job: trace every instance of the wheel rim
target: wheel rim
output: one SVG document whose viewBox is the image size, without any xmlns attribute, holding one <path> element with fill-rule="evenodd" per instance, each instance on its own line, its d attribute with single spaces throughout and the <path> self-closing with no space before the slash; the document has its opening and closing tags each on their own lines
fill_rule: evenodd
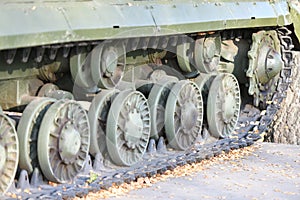
<svg viewBox="0 0 300 200">
<path fill-rule="evenodd" d="M 43 173 L 49 181 L 62 183 L 73 179 L 81 170 L 85 164 L 85 160 L 88 154 L 90 138 L 90 133 L 89 135 L 90 128 L 87 114 L 83 108 L 79 104 L 74 101 L 68 100 L 60 100 L 50 106 L 43 119 L 41 124 L 38 139 L 38 159 Z"/>
<path fill-rule="evenodd" d="M 107 143 L 108 152 L 114 163 L 120 165 L 130 166 L 140 161 L 142 157 L 146 150 L 149 139 L 150 133 L 150 113 L 148 103 L 146 99 L 143 94 L 137 91 L 133 91 L 127 90 L 119 93 L 115 98 L 112 104 L 108 115 L 107 122 L 106 133 L 107 131 L 106 145 Z"/>
<path fill-rule="evenodd" d="M 88 115 L 90 123 L 91 129 L 91 134 L 90 153 L 94 156 L 98 153 L 102 153 L 103 155 L 106 151 L 107 153 L 106 140 L 106 130 L 107 118 L 108 114 L 111 104 L 112 100 L 117 93 L 119 91 L 115 90 L 103 90 L 95 96 L 93 100 L 89 109 Z"/>
<path fill-rule="evenodd" d="M 171 89 L 175 83 L 174 81 L 170 80 L 161 80 L 153 86 L 151 90 L 148 98 L 148 102 L 150 107 L 151 119 L 151 138 L 158 140 L 160 135 L 161 137 L 163 134 L 165 111 L 166 102 Z"/>
<path fill-rule="evenodd" d="M 191 146 L 196 140 L 201 133 L 203 118 L 203 103 L 200 89 L 199 89 L 195 83 L 186 80 L 182 80 L 175 84 L 172 89 L 168 97 L 166 106 L 165 119 L 165 129 L 169 144 L 174 148 L 180 150 L 184 150 Z"/>
<path fill-rule="evenodd" d="M 56 100 L 48 98 L 38 98 L 27 105 L 23 113 L 18 125 L 17 131 L 19 142 L 20 148 L 19 167 L 28 171 L 28 173 L 32 173 L 34 168 L 39 166 L 38 162 L 37 149 L 37 144 L 38 134 L 41 122 L 49 106 Z"/>
<path fill-rule="evenodd" d="M 121 80 L 123 76 L 126 63 L 126 51 L 124 43 L 120 41 L 118 41 L 111 43 L 106 43 L 104 42 L 95 47 L 91 53 L 91 57 L 90 57 L 92 76 L 93 80 L 100 88 L 109 89 L 113 89 Z"/>
<path fill-rule="evenodd" d="M 213 81 L 209 91 L 208 97 L 207 118 L 210 131 L 213 136 L 219 138 L 219 137 L 224 138 L 229 137 L 234 129 L 238 120 L 240 108 L 240 92 L 238 82 L 234 75 L 230 74 L 219 74 Z"/>
<path fill-rule="evenodd" d="M 1 135 L 0 144 L 0 149 L 1 153 L 0 162 L 0 193 L 2 194 L 6 192 L 13 182 L 14 180 L 17 168 L 19 155 L 19 147 L 17 135 L 13 124 L 10 119 L 6 116 L 2 114 L 0 114 L 0 137 Z"/>
</svg>

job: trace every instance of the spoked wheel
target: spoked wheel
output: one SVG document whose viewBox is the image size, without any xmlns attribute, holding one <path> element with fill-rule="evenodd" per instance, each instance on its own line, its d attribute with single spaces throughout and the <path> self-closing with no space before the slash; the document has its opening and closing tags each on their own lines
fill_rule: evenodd
<svg viewBox="0 0 300 200">
<path fill-rule="evenodd" d="M 175 83 L 174 80 L 165 80 L 163 79 L 157 83 L 155 83 L 150 92 L 148 99 L 151 115 L 151 137 L 157 140 L 160 138 L 158 137 L 163 135 L 164 122 L 166 101 L 171 90 L 171 89 Z"/>
<path fill-rule="evenodd" d="M 60 100 L 50 106 L 43 119 L 41 124 L 38 139 L 38 155 L 39 163 L 43 173 L 46 177 L 50 181 L 63 183 L 73 179 L 81 170 L 85 164 L 85 160 L 88 154 L 89 149 L 90 135 L 89 136 L 90 129 L 88 117 L 84 109 L 77 103 L 71 100 Z"/>
<path fill-rule="evenodd" d="M 9 118 L 3 114 L 0 114 L 0 150 L 1 154 L 0 159 L 0 194 L 2 194 L 6 192 L 9 187 L 10 187 L 14 180 L 17 168 L 19 155 L 19 148 L 17 134 L 16 132 L 13 124 Z"/>
<path fill-rule="evenodd" d="M 88 115 L 90 123 L 91 129 L 91 134 L 90 153 L 94 156 L 96 154 L 101 152 L 103 154 L 107 151 L 106 144 L 106 130 L 107 118 L 108 114 L 111 104 L 112 100 L 115 96 L 117 94 L 117 90 L 103 90 L 95 96 L 89 109 Z"/>
<path fill-rule="evenodd" d="M 199 89 L 195 83 L 186 80 L 182 80 L 175 84 L 172 89 L 168 97 L 166 106 L 165 115 L 165 128 L 168 141 L 171 147 L 180 150 L 184 150 L 191 146 L 195 142 L 197 138 L 201 133 L 203 118 L 203 103 L 200 89 Z"/>
<path fill-rule="evenodd" d="M 210 88 L 208 96 L 207 117 L 210 132 L 213 136 L 219 138 L 219 137 L 224 138 L 229 137 L 234 129 L 238 120 L 241 100 L 240 99 L 240 92 L 238 82 L 234 75 L 230 74 L 220 74 L 214 79 Z"/>
<path fill-rule="evenodd" d="M 38 162 L 37 149 L 37 144 L 39 128 L 46 111 L 49 107 L 56 100 L 48 98 L 38 98 L 27 105 L 25 109 L 19 122 L 17 130 L 20 147 L 19 168 L 27 170 L 28 173 L 32 173 L 34 168 L 39 166 Z"/>
<path fill-rule="evenodd" d="M 149 139 L 150 133 L 150 113 L 148 104 L 147 100 L 141 92 L 135 91 L 126 90 L 121 92 L 117 95 L 112 103 L 111 108 L 108 115 L 107 121 L 107 125 L 106 129 L 107 135 L 106 141 L 109 155 L 115 164 L 120 165 L 130 166 L 140 161 L 146 150 Z"/>
</svg>

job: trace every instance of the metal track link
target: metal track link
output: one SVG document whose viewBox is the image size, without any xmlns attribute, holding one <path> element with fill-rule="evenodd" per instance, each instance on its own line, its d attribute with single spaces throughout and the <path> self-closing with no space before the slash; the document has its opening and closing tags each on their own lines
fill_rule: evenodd
<svg viewBox="0 0 300 200">
<path fill-rule="evenodd" d="M 288 29 L 283 27 L 284 28 L 278 28 L 277 31 L 281 44 L 281 51 L 282 57 L 284 64 L 284 66 L 281 72 L 276 91 L 273 96 L 271 102 L 267 102 L 268 105 L 266 109 L 265 114 L 261 116 L 260 122 L 257 128 L 254 128 L 255 131 L 261 134 L 264 134 L 271 123 L 273 118 L 276 113 L 280 108 L 280 104 L 286 96 L 287 90 L 290 83 L 291 83 L 292 69 L 294 66 L 292 51 L 293 46 L 291 38 L 289 35 L 291 33 Z"/>
</svg>

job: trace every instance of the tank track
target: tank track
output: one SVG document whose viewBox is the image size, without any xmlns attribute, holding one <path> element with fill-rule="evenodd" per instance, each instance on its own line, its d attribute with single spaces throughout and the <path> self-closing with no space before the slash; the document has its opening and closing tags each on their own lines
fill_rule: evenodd
<svg viewBox="0 0 300 200">
<path fill-rule="evenodd" d="M 38 187 L 27 189 L 29 185 L 28 174 L 21 175 L 18 184 L 20 189 L 12 188 L 3 199 L 13 199 L 17 198 L 26 199 L 71 199 L 75 197 L 83 197 L 90 192 L 95 192 L 103 189 L 107 189 L 114 184 L 119 185 L 123 183 L 129 183 L 136 180 L 141 177 L 150 177 L 156 174 L 162 174 L 167 170 L 171 170 L 178 166 L 198 162 L 219 155 L 223 152 L 228 153 L 230 150 L 242 148 L 253 144 L 262 138 L 268 127 L 271 123 L 275 114 L 280 108 L 280 104 L 286 96 L 286 92 L 291 81 L 292 69 L 294 67 L 292 49 L 293 47 L 291 39 L 288 35 L 290 34 L 289 30 L 285 28 L 278 28 L 277 32 L 281 42 L 281 48 L 282 58 L 284 62 L 284 66 L 281 72 L 276 91 L 273 96 L 272 101 L 268 102 L 265 110 L 260 110 L 249 104 L 243 106 L 241 109 L 235 137 L 231 138 L 223 139 L 207 144 L 203 144 L 204 141 L 200 141 L 194 146 L 185 151 L 168 151 L 161 139 L 158 143 L 157 148 L 154 140 L 151 140 L 147 152 L 144 156 L 143 161 L 136 165 L 126 168 L 119 168 L 114 167 L 113 171 L 103 170 L 101 164 L 94 162 L 93 167 L 90 162 L 85 168 L 84 172 L 75 179 L 73 183 L 53 185 L 49 185 L 36 179 L 31 181 Z M 96 175 L 94 180 L 91 180 L 90 175 Z M 94 168 L 93 172 L 89 171 Z"/>
</svg>

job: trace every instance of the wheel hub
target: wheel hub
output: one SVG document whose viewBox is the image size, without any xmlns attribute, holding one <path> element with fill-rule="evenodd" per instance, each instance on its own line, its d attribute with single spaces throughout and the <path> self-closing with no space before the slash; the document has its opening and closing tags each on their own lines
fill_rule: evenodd
<svg viewBox="0 0 300 200">
<path fill-rule="evenodd" d="M 0 159 L 0 171 L 2 171 L 5 166 L 7 155 L 6 157 L 6 152 L 5 148 L 1 143 L 0 145 L 0 150 L 1 154 Z"/>
<path fill-rule="evenodd" d="M 113 89 L 121 80 L 123 76 L 126 63 L 126 53 L 125 44 L 121 41 L 117 41 L 111 42 L 105 42 L 101 43 L 94 48 L 91 52 L 89 58 L 91 69 L 91 74 L 93 82 L 96 83 L 99 88 L 106 89 Z"/>
<path fill-rule="evenodd" d="M 269 79 L 271 79 L 275 77 L 282 69 L 284 64 L 281 58 L 281 57 L 280 53 L 279 53 L 273 49 L 271 49 L 268 53 L 266 57 L 267 57 L 266 62 L 266 73 Z"/>
<path fill-rule="evenodd" d="M 129 148 L 134 149 L 138 144 L 141 137 L 143 133 L 143 122 L 141 118 L 140 113 L 136 110 L 138 109 L 134 109 L 131 113 L 130 111 L 126 124 L 125 125 L 125 139 Z"/>
<path fill-rule="evenodd" d="M 198 117 L 199 115 L 197 109 L 193 103 L 189 100 L 183 105 L 183 107 L 181 111 L 181 122 L 184 130 L 189 130 L 196 126 Z"/>
<path fill-rule="evenodd" d="M 217 50 L 214 40 L 207 38 L 204 43 L 204 62 L 208 63 L 211 62 L 211 61 L 215 55 L 216 50 Z"/>
<path fill-rule="evenodd" d="M 117 66 L 118 60 L 118 56 L 116 52 L 112 49 L 108 49 L 110 50 L 105 51 L 103 55 L 104 61 L 104 66 L 106 66 L 106 70 L 105 74 L 107 77 L 111 77 Z"/>
<path fill-rule="evenodd" d="M 218 69 L 218 65 L 220 61 L 221 45 L 221 39 L 220 35 L 210 35 L 212 36 L 204 37 L 200 36 L 200 37 L 196 39 L 194 47 L 193 57 L 195 62 L 195 68 L 199 71 L 205 73 L 210 73 L 215 71 Z"/>
<path fill-rule="evenodd" d="M 265 45 L 261 47 L 259 51 L 260 53 L 258 57 L 257 67 L 256 72 L 257 70 L 257 77 L 260 84 L 266 84 L 280 72 L 283 66 L 283 61 L 282 61 L 280 53 L 276 51 L 273 47 Z"/>
<path fill-rule="evenodd" d="M 80 133 L 76 130 L 71 122 L 67 122 L 63 127 L 61 131 L 61 134 L 59 140 L 59 152 L 62 159 L 66 164 L 69 164 L 73 162 L 77 156 L 78 153 L 80 149 L 81 143 L 81 138 Z"/>
</svg>

